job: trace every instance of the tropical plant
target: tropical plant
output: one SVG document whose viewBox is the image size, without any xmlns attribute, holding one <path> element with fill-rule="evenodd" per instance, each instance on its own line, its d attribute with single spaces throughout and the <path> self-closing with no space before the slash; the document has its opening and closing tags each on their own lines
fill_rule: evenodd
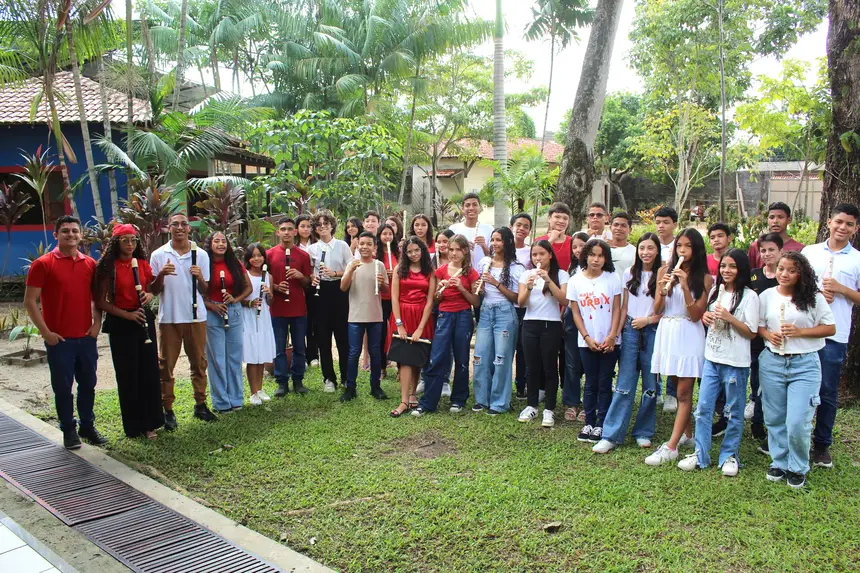
<svg viewBox="0 0 860 573">
<path fill-rule="evenodd" d="M 163 239 L 167 231 L 170 216 L 179 209 L 179 203 L 173 196 L 173 187 L 160 187 L 153 178 L 148 177 L 144 179 L 132 179 L 128 181 L 129 196 L 121 202 L 118 219 L 120 222 L 134 224 L 139 230 L 143 244 L 147 251 L 151 253 L 163 243 Z"/>
<path fill-rule="evenodd" d="M 40 257 L 48 253 L 54 248 L 50 243 L 44 243 L 40 242 L 38 246 L 35 246 L 35 250 L 27 253 L 20 259 L 26 263 L 22 266 L 22 270 L 25 275 L 28 273 L 32 263 Z"/>
<path fill-rule="evenodd" d="M 14 173 L 13 175 L 21 180 L 33 189 L 39 199 L 43 224 L 43 231 L 46 245 L 48 243 L 47 228 L 47 220 L 46 213 L 48 201 L 45 195 L 47 191 L 49 178 L 54 164 L 48 160 L 49 146 L 43 152 L 41 144 L 34 154 L 30 155 L 22 151 L 21 156 L 24 160 L 24 173 Z"/>
<path fill-rule="evenodd" d="M 30 343 L 31 338 L 40 337 L 41 335 L 39 329 L 34 325 L 30 324 L 29 319 L 25 319 L 25 324 L 16 326 L 12 329 L 9 335 L 9 341 L 13 342 L 20 337 L 24 337 L 26 342 L 22 357 L 25 361 L 31 357 L 32 351 Z"/>
<path fill-rule="evenodd" d="M 501 178 L 498 171 L 494 172 L 497 184 L 494 191 L 498 198 L 504 196 L 505 190 L 503 184 L 505 178 L 503 172 L 507 165 L 507 151 L 504 80 L 505 76 L 504 45 L 504 33 L 505 29 L 503 13 L 502 0 L 496 0 L 496 17 L 494 35 L 493 77 L 493 156 L 502 170 Z M 510 210 L 505 207 L 500 208 L 498 206 L 494 208 L 494 220 L 495 226 L 506 226 L 509 222 Z M 507 204 L 502 202 L 500 206 Z"/>
<path fill-rule="evenodd" d="M 99 253 L 103 253 L 112 239 L 112 232 L 116 222 L 112 220 L 105 223 L 96 220 L 95 222 L 84 226 L 82 230 L 81 250 L 90 253 L 92 248 L 96 246 Z"/>
<path fill-rule="evenodd" d="M 485 183 L 485 189 L 492 191 L 497 200 L 505 193 L 505 199 L 511 212 L 519 212 L 534 206 L 535 213 L 538 206 L 552 199 L 558 178 L 558 168 L 552 170 L 537 146 L 526 146 L 515 150 L 505 166 L 501 166 L 498 161 L 485 161 L 484 163 L 492 167 L 496 175 Z"/>
<path fill-rule="evenodd" d="M 223 232 L 227 237 L 235 242 L 240 226 L 244 221 L 241 215 L 241 207 L 244 202 L 244 193 L 242 187 L 235 187 L 228 183 L 219 183 L 205 188 L 202 192 L 204 198 L 195 203 L 195 207 L 205 212 L 199 220 L 193 223 L 197 226 L 201 237 L 215 231 Z"/>
<path fill-rule="evenodd" d="M 2 271 L 0 271 L 0 284 L 5 275 L 9 254 L 11 247 L 12 226 L 19 220 L 21 216 L 32 208 L 28 195 L 17 190 L 21 182 L 16 182 L 11 185 L 4 183 L 0 183 L 0 224 L 5 225 L 7 236 L 7 244 Z"/>
</svg>

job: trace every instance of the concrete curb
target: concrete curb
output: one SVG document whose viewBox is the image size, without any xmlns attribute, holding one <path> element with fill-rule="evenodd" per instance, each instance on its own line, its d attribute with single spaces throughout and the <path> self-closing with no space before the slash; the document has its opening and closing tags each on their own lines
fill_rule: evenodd
<svg viewBox="0 0 860 573">
<path fill-rule="evenodd" d="M 335 573 L 331 569 L 228 518 L 204 506 L 115 460 L 98 448 L 86 444 L 74 453 L 158 502 L 209 529 L 232 543 L 282 569 L 292 573 Z M 54 442 L 62 445 L 62 432 L 57 428 L 48 424 L 0 398 L 0 411 Z"/>
</svg>

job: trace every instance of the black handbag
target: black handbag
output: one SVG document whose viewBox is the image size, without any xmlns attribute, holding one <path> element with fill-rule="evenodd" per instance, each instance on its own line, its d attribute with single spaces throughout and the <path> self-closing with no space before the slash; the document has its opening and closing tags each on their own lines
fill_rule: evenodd
<svg viewBox="0 0 860 573">
<path fill-rule="evenodd" d="M 424 367 L 429 361 L 431 346 L 431 342 L 423 339 L 418 342 L 413 342 L 410 340 L 404 340 L 395 335 L 391 339 L 390 347 L 387 355 L 388 359 L 400 364 L 416 367 Z"/>
</svg>

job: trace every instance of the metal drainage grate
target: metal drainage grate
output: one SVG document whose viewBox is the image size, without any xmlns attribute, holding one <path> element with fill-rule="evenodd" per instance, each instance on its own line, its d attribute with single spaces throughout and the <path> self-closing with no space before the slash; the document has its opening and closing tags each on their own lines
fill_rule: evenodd
<svg viewBox="0 0 860 573">
<path fill-rule="evenodd" d="M 14 484 L 68 525 L 72 526 L 119 561 L 137 573 L 278 573 L 279 570 L 194 522 L 165 507 L 79 457 L 58 446 L 4 414 L 0 413 L 0 475 Z"/>
</svg>

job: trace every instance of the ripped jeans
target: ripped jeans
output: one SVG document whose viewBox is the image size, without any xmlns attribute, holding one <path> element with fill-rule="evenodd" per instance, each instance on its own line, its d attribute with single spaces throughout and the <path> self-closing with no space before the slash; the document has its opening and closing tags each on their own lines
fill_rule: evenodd
<svg viewBox="0 0 860 573">
<path fill-rule="evenodd" d="M 718 464 L 721 468 L 724 461 L 733 455 L 739 462 L 739 449 L 743 430 L 747 383 L 750 368 L 746 367 L 739 367 L 716 363 L 705 359 L 700 385 L 697 408 L 694 413 L 695 425 L 695 442 L 699 466 L 704 469 L 710 465 L 710 450 L 712 442 L 712 428 L 714 405 L 721 391 L 725 391 L 726 401 L 724 413 L 727 420 L 727 425 L 720 449 Z"/>
<path fill-rule="evenodd" d="M 510 408 L 513 358 L 517 343 L 518 321 L 515 309 L 512 303 L 506 301 L 494 304 L 481 304 L 474 354 L 474 386 L 475 402 L 498 412 L 507 412 Z"/>
<path fill-rule="evenodd" d="M 771 467 L 805 475 L 809 470 L 809 454 L 813 417 L 816 408 L 820 403 L 819 391 L 821 383 L 821 365 L 818 352 L 781 356 L 766 348 L 759 356 L 759 376 L 764 417 L 768 433 L 769 452 L 772 459 Z"/>
</svg>

